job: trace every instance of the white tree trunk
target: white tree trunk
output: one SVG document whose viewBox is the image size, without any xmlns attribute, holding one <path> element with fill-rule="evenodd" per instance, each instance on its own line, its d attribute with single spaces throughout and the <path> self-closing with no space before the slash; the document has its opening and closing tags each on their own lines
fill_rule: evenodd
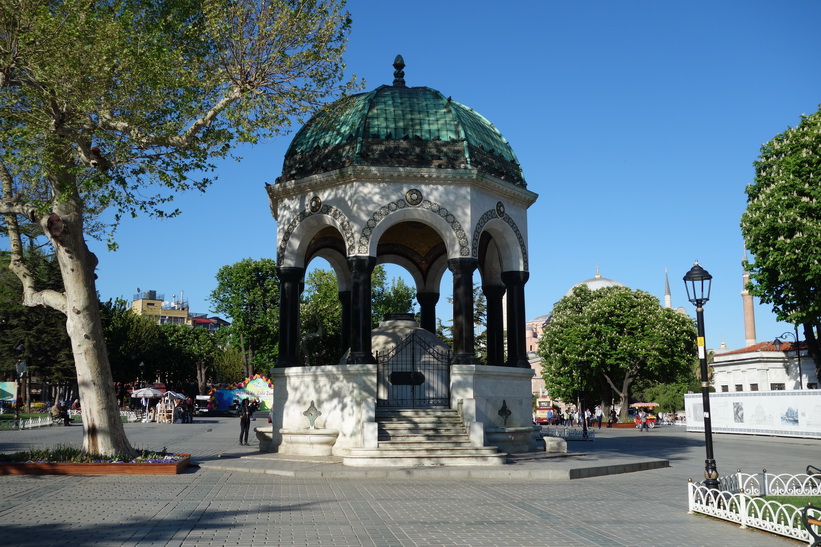
<svg viewBox="0 0 821 547">
<path fill-rule="evenodd" d="M 68 335 L 71 341 L 81 403 L 84 433 L 83 448 L 87 453 L 110 455 L 119 454 L 131 456 L 135 454 L 125 434 L 119 411 L 101 323 L 95 279 L 96 258 L 87 247 L 83 235 L 82 209 L 76 200 L 68 200 L 56 206 L 50 221 L 43 219 L 43 225 L 53 244 L 64 284 L 66 323 Z M 63 222 L 64 226 L 58 235 L 54 232 L 54 224 L 58 222 Z"/>
</svg>

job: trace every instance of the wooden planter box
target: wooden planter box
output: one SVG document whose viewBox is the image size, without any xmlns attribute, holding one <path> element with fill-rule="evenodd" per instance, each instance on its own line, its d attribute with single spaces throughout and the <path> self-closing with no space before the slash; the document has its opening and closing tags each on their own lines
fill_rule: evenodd
<svg viewBox="0 0 821 547">
<path fill-rule="evenodd" d="M 190 464 L 190 454 L 184 454 L 182 459 L 176 462 L 168 463 L 0 463 L 0 475 L 110 475 L 114 474 L 133 475 L 162 474 L 166 475 L 181 474 Z"/>
</svg>

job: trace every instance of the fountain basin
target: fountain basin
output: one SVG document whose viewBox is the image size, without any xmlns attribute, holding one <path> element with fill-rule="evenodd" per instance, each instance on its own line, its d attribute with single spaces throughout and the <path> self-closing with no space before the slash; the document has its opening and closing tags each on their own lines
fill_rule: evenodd
<svg viewBox="0 0 821 547">
<path fill-rule="evenodd" d="M 289 429 L 283 428 L 278 431 L 282 437 L 282 441 L 277 451 L 282 454 L 313 456 L 328 456 L 332 455 L 332 450 L 339 434 L 339 430 L 333 429 L 308 428 L 294 429 Z"/>
</svg>

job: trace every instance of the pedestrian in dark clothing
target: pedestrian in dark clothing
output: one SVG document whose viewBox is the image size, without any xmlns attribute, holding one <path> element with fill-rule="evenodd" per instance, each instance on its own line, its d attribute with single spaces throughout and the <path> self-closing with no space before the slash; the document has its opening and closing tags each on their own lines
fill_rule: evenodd
<svg viewBox="0 0 821 547">
<path fill-rule="evenodd" d="M 239 442 L 240 445 L 249 445 L 248 438 L 250 426 L 251 416 L 248 399 L 243 399 L 240 409 L 240 422 L 241 428 Z"/>
</svg>

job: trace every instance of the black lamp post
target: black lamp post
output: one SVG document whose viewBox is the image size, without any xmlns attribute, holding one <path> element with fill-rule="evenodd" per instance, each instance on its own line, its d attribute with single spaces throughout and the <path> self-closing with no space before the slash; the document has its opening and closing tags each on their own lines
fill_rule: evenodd
<svg viewBox="0 0 821 547">
<path fill-rule="evenodd" d="M 140 386 L 141 388 L 145 387 L 144 377 L 145 371 L 145 363 L 141 361 L 138 366 L 139 366 L 140 374 L 140 380 L 139 378 Z"/>
<path fill-rule="evenodd" d="M 711 489 L 718 489 L 719 484 L 716 464 L 713 452 L 708 373 L 704 328 L 703 305 L 709 300 L 712 276 L 696 262 L 683 278 L 688 296 L 688 300 L 696 306 L 698 355 L 700 364 L 701 380 L 701 389 L 702 393 L 706 452 L 704 485 Z"/>
<path fill-rule="evenodd" d="M 788 331 L 783 333 L 772 342 L 776 351 L 781 351 L 782 343 L 782 338 L 789 336 L 792 337 L 796 354 L 796 360 L 798 369 L 799 389 L 803 390 L 803 381 L 801 365 L 799 342 L 797 329 L 796 325 L 794 333 Z"/>
</svg>

